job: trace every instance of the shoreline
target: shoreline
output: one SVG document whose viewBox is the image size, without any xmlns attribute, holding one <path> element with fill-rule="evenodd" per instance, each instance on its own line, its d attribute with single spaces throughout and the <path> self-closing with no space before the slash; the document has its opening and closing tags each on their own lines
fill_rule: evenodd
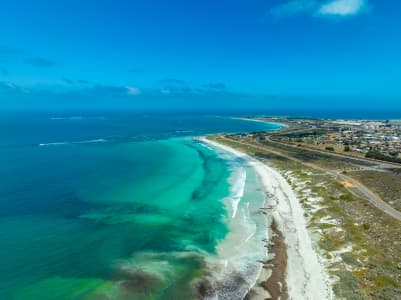
<svg viewBox="0 0 401 300">
<path fill-rule="evenodd" d="M 232 153 L 239 157 L 246 159 L 258 175 L 260 179 L 265 192 L 270 197 L 267 199 L 268 205 L 264 209 L 264 213 L 272 218 L 272 228 L 268 231 L 273 232 L 268 242 L 269 246 L 273 241 L 274 235 L 276 235 L 276 247 L 268 248 L 270 256 L 270 251 L 280 252 L 275 262 L 273 257 L 268 263 L 269 268 L 274 267 L 272 271 L 265 273 L 267 264 L 264 263 L 259 278 L 251 291 L 256 291 L 256 296 L 249 292 L 249 299 L 265 299 L 266 295 L 262 296 L 258 287 L 260 284 L 270 295 L 281 291 L 276 289 L 280 286 L 280 281 L 286 283 L 288 295 L 289 299 L 333 299 L 330 279 L 321 261 L 313 247 L 311 234 L 307 231 L 307 224 L 304 215 L 304 211 L 289 184 L 277 170 L 257 160 L 242 152 L 230 147 L 208 139 L 203 136 L 197 139 L 205 143 Z M 286 249 L 286 260 L 282 255 L 282 251 Z M 279 231 L 282 235 L 282 244 L 279 238 Z"/>
<path fill-rule="evenodd" d="M 286 274 L 288 258 L 287 255 L 287 247 L 285 243 L 283 235 L 277 227 L 276 221 L 273 219 L 270 226 L 272 234 L 271 241 L 267 242 L 268 252 L 273 254 L 274 256 L 271 260 L 267 260 L 264 264 L 263 268 L 271 268 L 272 270 L 271 276 L 265 280 L 261 282 L 261 286 L 268 291 L 272 299 L 276 299 L 285 300 L 289 299 L 288 293 L 288 289 L 286 281 Z"/>
<path fill-rule="evenodd" d="M 262 262 L 262 268 L 256 283 L 250 290 L 245 298 L 247 300 L 257 300 L 274 299 L 287 300 L 289 299 L 287 283 L 286 282 L 287 258 L 286 243 L 285 245 L 284 237 L 277 227 L 277 222 L 273 219 L 267 228 L 271 240 L 265 239 L 265 246 L 268 252 L 268 256 L 266 260 Z M 268 208 L 263 208 L 263 214 L 268 214 L 264 211 Z"/>
</svg>

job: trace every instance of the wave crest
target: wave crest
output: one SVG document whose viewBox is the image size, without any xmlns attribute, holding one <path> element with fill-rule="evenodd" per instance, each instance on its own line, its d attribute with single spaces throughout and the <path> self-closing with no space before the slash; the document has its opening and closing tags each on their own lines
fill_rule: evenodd
<svg viewBox="0 0 401 300">
<path fill-rule="evenodd" d="M 38 145 L 42 147 L 45 146 L 59 146 L 63 145 L 80 144 L 97 143 L 104 143 L 108 141 L 108 140 L 100 138 L 101 139 L 86 140 L 82 141 L 70 142 L 66 141 L 62 142 L 53 142 L 45 143 L 41 143 Z"/>
<path fill-rule="evenodd" d="M 244 194 L 245 187 L 246 183 L 247 174 L 245 169 L 241 166 L 232 176 L 230 179 L 231 183 L 231 185 L 230 196 L 228 197 L 231 202 L 232 206 L 232 218 L 235 218 L 238 208 L 238 206 Z"/>
</svg>

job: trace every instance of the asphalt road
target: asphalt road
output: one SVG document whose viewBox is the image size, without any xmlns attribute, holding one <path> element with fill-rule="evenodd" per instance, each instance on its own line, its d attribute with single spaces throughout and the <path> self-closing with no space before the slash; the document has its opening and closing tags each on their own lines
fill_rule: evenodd
<svg viewBox="0 0 401 300">
<path fill-rule="evenodd" d="M 239 141 L 222 137 L 221 138 L 231 142 L 233 142 L 264 151 L 268 151 L 272 153 L 286 158 L 293 161 L 303 164 L 307 166 L 335 176 L 340 179 L 346 181 L 351 182 L 358 191 L 368 200 L 379 209 L 397 220 L 401 221 L 401 212 L 400 212 L 392 207 L 384 201 L 376 194 L 364 185 L 358 181 L 346 175 L 341 173 L 341 171 L 328 169 L 311 163 L 307 163 L 302 161 L 298 159 L 282 153 L 267 146 L 263 145 L 254 145 Z"/>
<path fill-rule="evenodd" d="M 401 168 L 401 165 L 398 163 L 388 162 L 375 159 L 371 158 L 365 158 L 354 156 L 337 153 L 335 153 L 328 151 L 309 148 L 304 147 L 305 150 L 317 153 L 322 154 L 348 159 L 361 162 L 363 163 L 367 162 L 369 163 L 376 164 L 377 167 L 384 168 Z M 299 150 L 299 147 L 295 145 L 288 144 L 272 140 L 268 135 L 267 138 L 269 142 L 279 144 L 287 147 L 298 148 Z"/>
</svg>

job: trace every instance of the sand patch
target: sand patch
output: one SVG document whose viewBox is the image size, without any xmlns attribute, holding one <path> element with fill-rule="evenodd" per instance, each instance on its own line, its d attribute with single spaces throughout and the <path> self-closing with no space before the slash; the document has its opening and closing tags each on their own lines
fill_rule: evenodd
<svg viewBox="0 0 401 300">
<path fill-rule="evenodd" d="M 344 187 L 349 188 L 353 188 L 356 186 L 352 183 L 347 181 L 340 181 L 340 182 Z"/>
</svg>

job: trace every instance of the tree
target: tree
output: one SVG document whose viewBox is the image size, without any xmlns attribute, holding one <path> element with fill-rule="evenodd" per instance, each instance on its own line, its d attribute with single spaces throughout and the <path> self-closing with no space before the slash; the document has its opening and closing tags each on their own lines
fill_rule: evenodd
<svg viewBox="0 0 401 300">
<path fill-rule="evenodd" d="M 389 156 L 381 153 L 379 151 L 375 151 L 371 150 L 367 152 L 365 156 L 368 158 L 370 158 L 387 161 L 392 162 L 401 163 L 401 159 L 396 157 Z"/>
</svg>

